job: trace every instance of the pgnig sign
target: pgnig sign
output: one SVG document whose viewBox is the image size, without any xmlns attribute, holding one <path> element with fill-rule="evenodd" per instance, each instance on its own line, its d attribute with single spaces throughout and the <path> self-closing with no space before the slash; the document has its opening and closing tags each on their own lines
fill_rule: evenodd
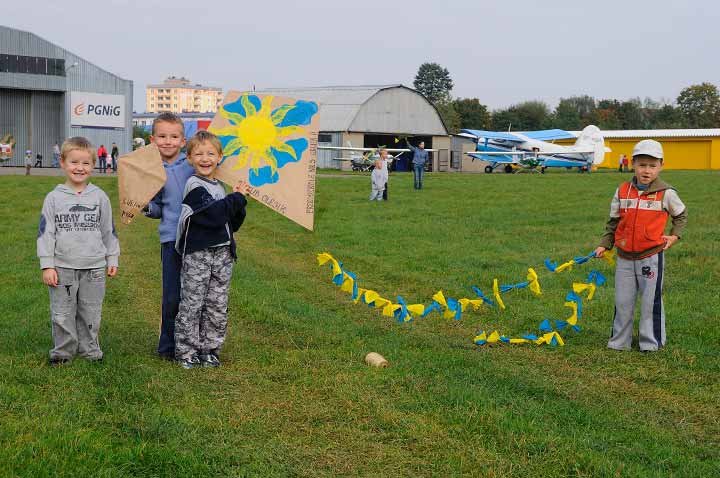
<svg viewBox="0 0 720 478">
<path fill-rule="evenodd" d="M 73 91 L 71 94 L 71 126 L 78 126 L 95 127 L 106 128 L 125 128 L 125 97 L 122 95 L 113 95 Z"/>
</svg>

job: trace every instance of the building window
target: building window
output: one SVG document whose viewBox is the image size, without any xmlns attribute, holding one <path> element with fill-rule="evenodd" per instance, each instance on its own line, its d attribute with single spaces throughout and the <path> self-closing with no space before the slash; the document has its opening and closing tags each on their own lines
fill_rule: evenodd
<svg viewBox="0 0 720 478">
<path fill-rule="evenodd" d="M 0 72 L 15 73 L 35 74 L 55 76 L 66 76 L 65 67 L 65 60 L 61 59 L 16 55 L 0 54 Z"/>
<path fill-rule="evenodd" d="M 322 133 L 318 134 L 318 143 L 331 143 L 332 141 L 332 135 L 330 134 L 325 134 Z"/>
</svg>

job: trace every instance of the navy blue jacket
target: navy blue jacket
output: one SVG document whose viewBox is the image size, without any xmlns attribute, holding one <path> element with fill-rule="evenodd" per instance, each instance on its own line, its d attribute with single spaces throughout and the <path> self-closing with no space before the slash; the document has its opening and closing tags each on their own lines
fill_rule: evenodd
<svg viewBox="0 0 720 478">
<path fill-rule="evenodd" d="M 233 235 L 241 226 L 246 216 L 246 197 L 239 193 L 232 193 L 226 196 L 223 186 L 217 181 L 213 181 L 196 176 L 191 176 L 187 183 L 178 225 L 176 245 L 176 250 L 182 255 L 213 247 L 230 244 L 232 256 L 236 258 L 236 246 Z"/>
</svg>

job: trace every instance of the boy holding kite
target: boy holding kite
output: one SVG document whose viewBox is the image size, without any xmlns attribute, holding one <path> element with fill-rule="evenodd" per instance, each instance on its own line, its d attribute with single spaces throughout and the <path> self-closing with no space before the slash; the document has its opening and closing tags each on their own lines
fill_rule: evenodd
<svg viewBox="0 0 720 478">
<path fill-rule="evenodd" d="M 616 246 L 618 255 L 615 277 L 615 312 L 612 333 L 608 343 L 609 348 L 619 350 L 631 350 L 635 304 L 639 295 L 640 301 L 639 345 L 641 351 L 655 351 L 666 344 L 665 315 L 662 294 L 664 275 L 664 252 L 678 241 L 687 222 L 687 209 L 674 189 L 659 178 L 663 165 L 663 147 L 658 141 L 648 139 L 638 142 L 633 148 L 633 158 L 635 174 L 631 181 L 620 184 L 611 202 L 610 217 L 599 247 L 595 251 L 595 257 L 602 257 L 606 251 Z M 668 235 L 664 231 L 669 217 L 672 223 L 672 228 Z"/>
<path fill-rule="evenodd" d="M 153 122 L 151 141 L 156 144 L 160 153 L 167 178 L 164 186 L 145 208 L 144 212 L 147 217 L 161 219 L 158 229 L 161 245 L 162 279 L 162 310 L 160 334 L 157 352 L 160 357 L 167 360 L 175 360 L 175 318 L 178 312 L 180 297 L 180 276 L 182 259 L 175 249 L 176 234 L 185 184 L 194 171 L 180 150 L 186 145 L 183 122 L 177 115 L 167 112 L 158 115 Z"/>
<path fill-rule="evenodd" d="M 182 256 L 181 299 L 175 326 L 176 359 L 182 367 L 188 369 L 200 366 L 215 367 L 220 366 L 219 353 L 224 342 L 227 326 L 228 293 L 236 251 L 233 233 L 238 230 L 245 218 L 246 197 L 250 187 L 246 182 L 238 182 L 233 188 L 233 193 L 226 196 L 224 187 L 216 178 L 216 170 L 223 156 L 221 141 L 215 135 L 206 131 L 199 131 L 188 143 L 188 158 L 195 171 L 185 185 L 181 212 L 177 228 L 176 250 Z"/>
</svg>

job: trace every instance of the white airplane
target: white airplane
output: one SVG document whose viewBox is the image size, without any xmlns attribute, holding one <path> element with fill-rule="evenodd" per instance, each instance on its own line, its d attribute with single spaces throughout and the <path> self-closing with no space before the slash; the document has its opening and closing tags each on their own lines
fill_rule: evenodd
<svg viewBox="0 0 720 478">
<path fill-rule="evenodd" d="M 351 161 L 353 171 L 370 171 L 372 167 L 375 158 L 379 157 L 379 149 L 385 149 L 388 153 L 387 162 L 391 163 L 397 155 L 412 151 L 407 148 L 396 148 L 378 147 L 374 148 L 354 147 L 348 140 L 348 146 L 344 147 L 340 146 L 318 146 L 318 150 L 340 151 L 341 156 L 345 152 L 349 152 L 349 157 L 344 156 L 331 158 L 336 161 Z M 436 152 L 436 149 L 425 149 L 429 152 Z M 391 153 L 398 153 L 394 155 Z"/>
<path fill-rule="evenodd" d="M 518 168 L 544 172 L 546 168 L 558 167 L 569 168 L 577 168 L 581 171 L 590 171 L 592 166 L 602 163 L 605 153 L 611 150 L 604 146 L 604 138 L 599 128 L 590 124 L 582 130 L 574 145 L 566 146 L 555 144 L 547 141 L 576 138 L 571 133 L 558 129 L 516 133 L 462 129 L 463 136 L 474 138 L 476 142 L 476 151 L 467 154 L 473 158 L 486 161 L 491 164 L 485 167 L 485 173 L 490 173 L 503 164 L 505 173 L 512 173 Z"/>
</svg>

